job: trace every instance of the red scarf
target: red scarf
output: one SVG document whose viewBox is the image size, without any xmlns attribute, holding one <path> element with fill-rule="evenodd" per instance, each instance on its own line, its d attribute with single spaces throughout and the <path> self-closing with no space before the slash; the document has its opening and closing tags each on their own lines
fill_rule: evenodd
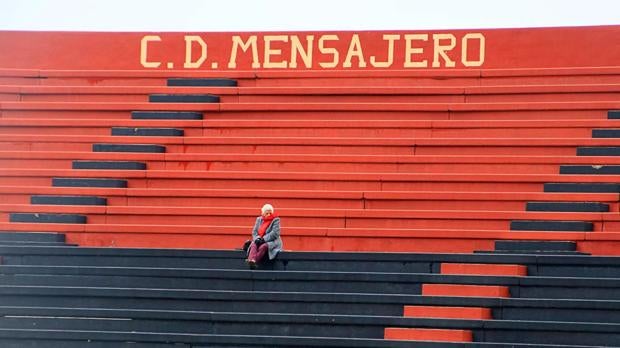
<svg viewBox="0 0 620 348">
<path fill-rule="evenodd" d="M 272 214 L 267 217 L 262 217 L 263 221 L 262 222 L 258 229 L 258 234 L 260 238 L 264 237 L 266 231 L 269 226 L 273 220 L 273 219 L 277 217 L 275 214 Z"/>
</svg>

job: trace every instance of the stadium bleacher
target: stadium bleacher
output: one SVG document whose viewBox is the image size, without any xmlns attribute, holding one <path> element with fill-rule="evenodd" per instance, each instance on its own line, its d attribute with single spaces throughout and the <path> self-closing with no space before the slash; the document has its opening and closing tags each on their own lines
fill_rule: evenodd
<svg viewBox="0 0 620 348">
<path fill-rule="evenodd" d="M 394 70 L 181 71 L 0 66 L 0 74 L 0 290 L 0 342 L 3 347 L 577 347 L 620 346 L 620 182 L 620 110 L 620 67 L 602 64 L 522 68 L 507 62 L 505 68 Z M 282 217 L 285 250 L 275 261 L 249 271 L 240 250 L 262 203 L 271 202 Z M 600 32 L 618 32 L 619 27 L 602 27 Z"/>
</svg>

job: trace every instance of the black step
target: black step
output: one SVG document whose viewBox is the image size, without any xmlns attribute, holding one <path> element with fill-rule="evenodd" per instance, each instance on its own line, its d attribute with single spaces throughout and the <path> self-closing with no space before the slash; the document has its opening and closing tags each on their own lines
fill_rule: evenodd
<svg viewBox="0 0 620 348">
<path fill-rule="evenodd" d="M 51 232 L 20 232 L 0 231 L 0 242 L 61 242 L 65 242 L 65 235 L 63 234 Z"/>
<path fill-rule="evenodd" d="M 121 188 L 127 188 L 127 180 L 117 179 L 88 178 L 52 178 L 52 186 L 57 187 L 98 187 Z"/>
<path fill-rule="evenodd" d="M 577 231 L 581 232 L 588 231 L 593 231 L 593 223 L 584 221 L 569 221 L 537 220 L 512 220 L 510 226 L 511 231 L 512 230 L 546 231 Z"/>
<path fill-rule="evenodd" d="M 236 80 L 231 79 L 219 78 L 170 78 L 166 81 L 168 86 L 185 86 L 208 87 L 235 87 L 238 85 Z"/>
<path fill-rule="evenodd" d="M 77 214 L 61 214 L 39 213 L 10 213 L 10 222 L 40 223 L 69 223 L 86 224 L 86 216 Z"/>
<path fill-rule="evenodd" d="M 608 112 L 608 119 L 620 119 L 620 110 L 611 110 L 609 111 Z"/>
<path fill-rule="evenodd" d="M 574 251 L 539 251 L 517 250 L 500 250 L 496 251 L 480 250 L 474 250 L 474 254 L 499 255 L 527 255 L 550 256 L 588 256 L 592 254 L 582 252 Z"/>
<path fill-rule="evenodd" d="M 117 170 L 146 170 L 146 163 L 141 162 L 123 161 L 73 161 L 72 166 L 73 169 L 94 169 Z"/>
<path fill-rule="evenodd" d="M 620 166 L 616 165 L 560 165 L 560 174 L 592 174 L 611 175 L 615 175 L 620 174 Z"/>
<path fill-rule="evenodd" d="M 31 197 L 31 204 L 35 205 L 39 204 L 40 205 L 107 205 L 107 199 L 105 198 L 94 196 L 64 196 L 42 195 L 35 195 Z"/>
<path fill-rule="evenodd" d="M 161 145 L 143 144 L 104 144 L 101 143 L 97 144 L 93 144 L 93 152 L 127 152 L 150 153 L 163 153 L 166 151 L 166 147 Z"/>
<path fill-rule="evenodd" d="M 620 184 L 616 183 L 544 183 L 544 192 L 572 192 L 595 193 L 616 193 L 620 192 Z"/>
<path fill-rule="evenodd" d="M 112 130 L 111 135 L 116 136 L 184 136 L 184 129 L 168 128 L 142 128 L 120 127 L 113 127 Z"/>
<path fill-rule="evenodd" d="M 212 95 L 208 94 L 150 94 L 149 97 L 149 102 L 156 103 L 219 103 L 220 99 L 219 96 Z"/>
<path fill-rule="evenodd" d="M 620 147 L 577 147 L 577 156 L 620 156 Z"/>
<path fill-rule="evenodd" d="M 567 212 L 609 212 L 609 205 L 607 204 L 596 202 L 527 202 L 526 207 L 526 211 L 544 211 Z"/>
<path fill-rule="evenodd" d="M 186 112 L 164 111 L 132 111 L 131 115 L 133 119 L 161 119 L 184 120 L 203 120 L 203 112 Z"/>
<path fill-rule="evenodd" d="M 509 240 L 502 241 L 495 241 L 495 251 L 506 250 L 518 250 L 541 251 L 564 251 L 571 252 L 577 250 L 577 246 L 575 242 L 569 241 L 531 241 Z"/>
<path fill-rule="evenodd" d="M 620 129 L 593 129 L 592 132 L 592 137 L 595 138 L 620 138 Z"/>
</svg>

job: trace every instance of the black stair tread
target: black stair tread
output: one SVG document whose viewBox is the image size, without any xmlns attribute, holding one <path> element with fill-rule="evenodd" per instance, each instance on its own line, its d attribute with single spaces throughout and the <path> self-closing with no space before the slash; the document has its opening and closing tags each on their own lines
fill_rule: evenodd
<svg viewBox="0 0 620 348">
<path fill-rule="evenodd" d="M 63 242 L 43 242 L 21 241 L 0 241 L 0 246 L 17 246 L 21 245 L 28 246 L 77 246 L 73 244 L 67 244 Z"/>
<path fill-rule="evenodd" d="M 152 313 L 128 311 L 122 318 L 131 318 L 136 320 L 156 318 L 162 320 L 176 320 L 175 315 L 187 321 L 195 321 L 229 323 L 235 323 L 288 324 L 341 325 L 399 327 L 429 327 L 449 329 L 469 329 L 535 331 L 596 332 L 601 334 L 610 333 L 618 333 L 620 329 L 620 324 L 610 323 L 588 323 L 514 320 L 482 320 L 460 319 L 419 318 L 396 316 L 375 316 L 319 314 L 308 315 L 304 314 L 257 312 L 234 313 L 228 312 L 203 312 L 179 313 L 159 312 L 163 317 L 153 316 Z M 85 309 L 67 310 L 47 310 L 48 315 L 55 313 L 63 314 L 68 318 L 16 318 L 0 318 L 0 328 L 5 322 L 18 321 L 28 322 L 32 321 L 41 323 L 37 327 L 48 325 L 60 325 L 66 327 L 77 322 L 70 317 L 81 317 L 80 324 L 93 325 L 92 329 L 102 322 L 102 318 L 113 318 L 107 312 Z M 5 310 L 0 309 L 0 313 L 19 316 L 36 316 L 38 311 L 25 309 Z M 322 332 L 308 332 L 309 336 L 313 335 L 320 336 Z M 120 325 L 129 325 L 128 321 L 116 322 Z M 122 311 L 116 311 L 116 319 Z M 103 315 L 97 318 L 93 315 Z"/>
<path fill-rule="evenodd" d="M 620 129 L 593 129 L 592 132 L 592 137 L 595 138 L 619 138 L 620 136 Z"/>
<path fill-rule="evenodd" d="M 111 135 L 116 136 L 184 136 L 184 130 L 176 128 L 143 128 L 121 127 L 112 127 Z"/>
<path fill-rule="evenodd" d="M 577 147 L 577 156 L 620 156 L 620 147 L 606 147 L 600 146 L 602 147 Z"/>
<path fill-rule="evenodd" d="M 532 250 L 475 250 L 474 253 L 479 254 L 487 254 L 502 255 L 506 254 L 517 255 L 555 255 L 562 256 L 560 255 L 569 256 L 573 255 L 578 256 L 589 256 L 592 254 L 582 252 L 574 251 L 554 251 Z"/>
<path fill-rule="evenodd" d="M 98 187 L 121 188 L 127 188 L 127 180 L 119 179 L 97 178 L 52 178 L 52 186 L 57 187 Z"/>
<path fill-rule="evenodd" d="M 544 231 L 578 231 L 582 232 L 587 231 L 593 231 L 593 223 L 585 221 L 567 221 L 545 220 L 513 220 L 510 224 L 510 230 L 521 230 Z"/>
<path fill-rule="evenodd" d="M 219 96 L 208 94 L 150 94 L 149 97 L 149 102 L 156 103 L 219 103 L 220 101 Z"/>
<path fill-rule="evenodd" d="M 547 211 L 570 212 L 609 212 L 609 204 L 602 203 L 598 202 L 526 202 L 526 211 Z"/>
<path fill-rule="evenodd" d="M 203 112 L 186 112 L 164 111 L 131 111 L 132 119 L 165 119 L 188 120 L 203 120 Z"/>
<path fill-rule="evenodd" d="M 569 251 L 576 251 L 577 243 L 572 241 L 543 241 L 521 240 L 503 240 L 499 241 L 495 241 L 495 250 L 538 250 Z"/>
<path fill-rule="evenodd" d="M 616 174 L 620 174 L 620 166 L 616 165 L 560 165 L 560 174 L 598 174 L 605 175 Z"/>
<path fill-rule="evenodd" d="M 212 87 L 237 87 L 237 81 L 233 79 L 221 78 L 170 78 L 166 81 L 168 86 L 189 86 Z"/>
<path fill-rule="evenodd" d="M 72 166 L 73 169 L 98 169 L 121 170 L 146 170 L 147 167 L 145 162 L 121 161 L 73 161 Z"/>
<path fill-rule="evenodd" d="M 620 192 L 620 184 L 616 183 L 544 183 L 544 192 L 576 192 L 599 193 L 616 193 Z"/>
<path fill-rule="evenodd" d="M 22 232 L 4 231 L 0 231 L 0 242 L 4 241 L 31 242 L 65 242 L 65 235 L 61 233 L 51 232 Z"/>
<path fill-rule="evenodd" d="M 21 222 L 44 223 L 70 223 L 85 224 L 87 220 L 86 215 L 74 214 L 64 214 L 42 213 L 10 213 L 10 222 Z"/>
<path fill-rule="evenodd" d="M 382 263 L 429 262 L 486 263 L 572 265 L 596 265 L 620 267 L 620 257 L 609 256 L 575 257 L 569 256 L 565 257 L 517 256 L 502 256 L 449 253 L 419 253 L 343 252 L 299 252 L 285 251 L 278 254 L 275 262 L 285 262 L 289 264 L 297 262 L 311 263 L 321 261 L 325 261 L 331 264 L 348 261 L 359 263 L 363 261 L 370 261 L 374 263 Z M 244 253 L 239 251 L 229 250 L 164 249 L 114 248 L 83 247 L 69 251 L 53 248 L 15 247 L 0 249 L 0 255 L 29 255 L 56 256 L 82 256 L 102 259 L 106 257 L 113 258 L 118 257 L 122 258 L 169 259 L 179 262 L 185 259 L 190 261 L 188 268 L 202 265 L 208 265 L 209 259 L 222 260 L 231 264 L 235 261 L 243 261 Z"/>
<path fill-rule="evenodd" d="M 399 348 L 422 347 L 431 348 L 456 347 L 499 348 L 507 347 L 506 343 L 466 342 L 398 341 L 379 339 L 339 338 L 288 336 L 262 335 L 254 335 L 194 334 L 155 333 L 141 332 L 130 332 L 126 331 L 116 332 L 73 330 L 53 330 L 0 328 L 0 339 L 20 339 L 26 341 L 61 342 L 66 339 L 71 342 L 78 341 L 83 345 L 86 340 L 89 346 L 102 342 L 111 343 L 116 347 L 117 342 L 121 343 L 134 342 L 152 344 L 168 343 L 173 342 L 177 344 L 182 343 L 190 344 L 194 348 L 218 348 L 222 347 L 249 348 L 295 347 L 314 348 L 332 347 L 345 348 Z M 511 343 L 509 346 L 514 348 L 559 347 L 556 345 Z M 583 348 L 592 348 L 601 346 L 573 345 L 562 345 L 562 347 Z M 48 344 L 39 347 L 50 347 Z M 68 348 L 81 347 L 79 346 L 70 346 Z M 20 344 L 13 347 L 21 348 Z"/>
<path fill-rule="evenodd" d="M 620 110 L 611 110 L 609 111 L 608 112 L 608 119 L 620 119 Z"/>
<path fill-rule="evenodd" d="M 307 290 L 291 292 L 276 290 L 272 291 L 256 290 L 251 291 L 202 289 L 198 290 L 186 289 L 121 288 L 101 287 L 56 286 L 0 285 L 0 294 L 6 298 L 14 295 L 49 298 L 54 304 L 54 297 L 70 297 L 117 298 L 140 299 L 145 300 L 163 298 L 176 299 L 184 301 L 196 300 L 201 301 L 209 300 L 216 301 L 244 301 L 262 299 L 272 302 L 335 303 L 345 303 L 356 304 L 369 303 L 373 304 L 420 305 L 454 306 L 471 307 L 505 307 L 526 308 L 591 309 L 620 310 L 620 301 L 614 300 L 603 301 L 590 299 L 579 299 L 519 298 L 467 297 L 453 296 L 434 296 L 414 294 L 341 293 L 312 292 Z M 14 303 L 7 304 L 13 308 Z"/>
<path fill-rule="evenodd" d="M 107 205 L 107 199 L 105 198 L 94 196 L 71 196 L 49 195 L 32 195 L 31 198 L 31 204 L 36 205 Z"/>
<path fill-rule="evenodd" d="M 466 275 L 450 275 L 434 273 L 405 273 L 359 272 L 310 271 L 295 271 L 265 270 L 258 271 L 230 269 L 149 268 L 139 267 L 123 267 L 57 266 L 0 265 L 0 274 L 6 279 L 19 276 L 26 280 L 33 276 L 38 280 L 48 277 L 54 279 L 64 275 L 63 279 L 70 283 L 74 281 L 85 280 L 87 276 L 95 276 L 99 279 L 121 277 L 128 281 L 140 282 L 142 280 L 158 278 L 187 279 L 199 279 L 205 281 L 210 279 L 231 280 L 250 280 L 254 282 L 269 282 L 280 283 L 297 281 L 316 282 L 358 282 L 361 287 L 373 283 L 391 285 L 395 282 L 403 284 L 463 284 L 486 285 L 563 287 L 586 288 L 591 289 L 620 288 L 620 278 L 574 277 L 546 276 L 530 276 L 526 277 L 512 276 Z M 140 288 L 148 288 L 149 283 L 141 283 Z M 334 291 L 317 291 L 321 292 L 336 292 Z M 309 286 L 307 291 L 312 290 Z"/>
<path fill-rule="evenodd" d="M 109 144 L 100 143 L 96 144 L 93 144 L 92 148 L 94 152 L 129 152 L 152 153 L 162 153 L 166 152 L 166 147 L 162 145 L 150 144 Z"/>
</svg>

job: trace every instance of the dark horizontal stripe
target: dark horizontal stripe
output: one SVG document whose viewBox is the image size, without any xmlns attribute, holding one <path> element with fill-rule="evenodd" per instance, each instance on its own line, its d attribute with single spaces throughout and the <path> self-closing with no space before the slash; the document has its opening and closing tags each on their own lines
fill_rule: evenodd
<svg viewBox="0 0 620 348">
<path fill-rule="evenodd" d="M 132 119 L 164 119 L 187 120 L 202 120 L 203 116 L 202 112 L 185 112 L 163 111 L 131 111 Z"/>
<path fill-rule="evenodd" d="M 149 96 L 149 102 L 156 103 L 219 103 L 220 99 L 219 96 L 212 95 L 208 94 L 153 94 Z"/>
<path fill-rule="evenodd" d="M 110 179 L 88 178 L 52 178 L 52 186 L 57 187 L 97 187 L 120 188 L 127 188 L 127 180 L 117 179 Z"/>
<path fill-rule="evenodd" d="M 31 204 L 36 205 L 107 205 L 107 199 L 105 198 L 94 196 L 64 196 L 42 195 L 35 195 L 31 197 Z"/>
<path fill-rule="evenodd" d="M 170 78 L 166 81 L 168 86 L 186 86 L 209 87 L 233 87 L 237 86 L 237 81 L 232 79 L 218 78 Z"/>
<path fill-rule="evenodd" d="M 578 232 L 589 231 L 593 231 L 593 222 L 577 221 L 551 221 L 535 220 L 512 220 L 510 226 L 511 230 L 519 230 L 542 231 L 573 231 Z"/>
<path fill-rule="evenodd" d="M 69 223 L 86 224 L 86 215 L 70 214 L 61 214 L 39 213 L 10 213 L 10 222 L 42 223 Z"/>
<path fill-rule="evenodd" d="M 542 211 L 565 212 L 609 212 L 609 205 L 607 204 L 595 202 L 526 202 L 526 211 Z"/>
<path fill-rule="evenodd" d="M 93 152 L 128 152 L 151 153 L 163 153 L 166 151 L 166 147 L 162 145 L 142 144 L 93 144 Z"/>
<path fill-rule="evenodd" d="M 184 134 L 183 129 L 169 128 L 142 128 L 120 127 L 113 127 L 112 130 L 111 135 L 116 136 L 183 136 Z"/>
<path fill-rule="evenodd" d="M 73 161 L 72 168 L 75 169 L 94 169 L 117 170 L 146 170 L 146 163 L 141 162 L 123 161 Z"/>
</svg>

